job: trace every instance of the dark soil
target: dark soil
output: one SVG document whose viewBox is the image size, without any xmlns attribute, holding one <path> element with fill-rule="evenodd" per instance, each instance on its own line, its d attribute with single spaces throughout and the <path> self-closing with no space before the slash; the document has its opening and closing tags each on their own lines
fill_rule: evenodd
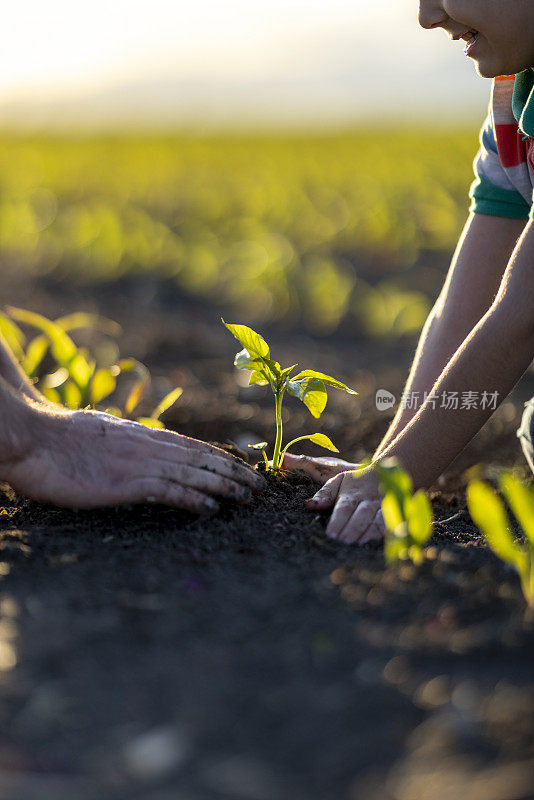
<svg viewBox="0 0 534 800">
<path fill-rule="evenodd" d="M 455 518 L 437 526 L 423 565 L 385 569 L 381 547 L 347 547 L 332 542 L 324 536 L 325 518 L 306 512 L 303 502 L 316 488 L 302 472 L 269 479 L 268 489 L 246 506 L 225 505 L 217 516 L 202 520 L 164 507 L 123 508 L 83 512 L 59 510 L 21 499 L 5 486 L 0 513 L 0 797 L 16 800 L 88 800 L 92 798 L 145 798 L 149 800 L 361 800 L 526 800 L 534 797 L 534 622 L 527 616 L 516 575 L 490 553 L 465 511 L 463 470 L 479 459 L 493 467 L 516 465 L 527 475 L 515 434 L 523 401 L 534 392 L 533 376 L 529 374 L 431 494 L 437 519 Z M 272 439 L 270 401 L 264 389 L 239 387 L 231 363 L 235 347 L 211 309 L 176 303 L 131 281 L 106 293 L 68 292 L 41 280 L 29 302 L 25 286 L 9 285 L 9 300 L 50 314 L 97 307 L 125 325 L 123 352 L 143 359 L 153 369 L 155 394 L 179 382 L 186 390 L 167 422 L 181 432 L 244 447 L 249 440 Z M 357 399 L 333 391 L 324 416 L 318 424 L 294 401 L 286 403 L 286 436 L 320 429 L 333 438 L 346 457 L 358 458 L 376 446 L 389 421 L 373 407 L 377 387 L 400 393 L 414 343 L 375 345 L 360 341 L 285 339 L 278 331 L 270 332 L 276 360 L 331 372 L 361 391 Z"/>
</svg>

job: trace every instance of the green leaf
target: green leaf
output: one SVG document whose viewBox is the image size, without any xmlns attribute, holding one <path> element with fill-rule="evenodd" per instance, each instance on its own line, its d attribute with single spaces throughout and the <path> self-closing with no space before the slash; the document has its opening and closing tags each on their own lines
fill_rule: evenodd
<svg viewBox="0 0 534 800">
<path fill-rule="evenodd" d="M 67 366 L 76 353 L 78 349 L 72 340 L 59 325 L 39 314 L 23 309 L 12 307 L 8 307 L 9 316 L 18 321 L 35 327 L 44 332 L 50 340 L 54 357 L 60 365 Z"/>
<path fill-rule="evenodd" d="M 499 485 L 513 513 L 519 522 L 531 546 L 534 546 L 534 492 L 533 488 L 522 483 L 510 472 L 504 472 L 499 479 Z"/>
<path fill-rule="evenodd" d="M 391 537 L 386 539 L 384 546 L 384 551 L 386 562 L 389 565 L 393 564 L 397 562 L 406 555 L 407 551 L 406 541 L 402 539 Z"/>
<path fill-rule="evenodd" d="M 256 371 L 251 372 L 249 380 L 249 385 L 255 384 L 262 385 L 266 385 L 269 383 L 264 374 L 264 373 L 258 370 L 254 370 Z"/>
<path fill-rule="evenodd" d="M 4 338 L 8 345 L 19 362 L 24 358 L 24 347 L 26 340 L 25 335 L 16 323 L 6 315 L 0 312 L 0 333 Z"/>
<path fill-rule="evenodd" d="M 136 421 L 141 424 L 145 425 L 147 427 L 157 429 L 165 429 L 165 424 L 161 420 L 150 417 L 138 417 Z"/>
<path fill-rule="evenodd" d="M 85 394 L 95 370 L 95 362 L 89 360 L 86 356 L 86 351 L 79 349 L 68 365 L 69 374 L 80 390 L 83 396 Z"/>
<path fill-rule="evenodd" d="M 420 489 L 411 497 L 406 498 L 404 505 L 404 512 L 407 519 L 409 532 L 412 539 L 420 545 L 424 544 L 427 540 L 432 532 L 433 518 L 432 508 L 426 493 Z"/>
<path fill-rule="evenodd" d="M 21 367 L 29 377 L 34 377 L 50 345 L 50 340 L 45 336 L 40 334 L 31 341 L 28 345 L 23 359 L 21 362 Z"/>
<path fill-rule="evenodd" d="M 403 508 L 405 500 L 412 495 L 413 489 L 412 481 L 410 476 L 400 465 L 397 459 L 393 458 L 389 458 L 373 463 L 373 468 L 378 475 L 381 489 L 384 495 L 390 492 L 394 493 L 401 508 Z"/>
<path fill-rule="evenodd" d="M 278 376 L 282 379 L 285 379 L 290 373 L 297 365 L 298 364 L 295 364 L 291 366 L 280 370 L 280 375 Z"/>
<path fill-rule="evenodd" d="M 393 535 L 405 522 L 401 505 L 400 505 L 394 492 L 387 492 L 382 501 L 382 511 L 386 527 Z"/>
<path fill-rule="evenodd" d="M 62 405 L 61 397 L 57 389 L 53 388 L 43 387 L 42 390 L 42 394 L 50 401 L 56 404 Z"/>
<path fill-rule="evenodd" d="M 122 418 L 122 410 L 117 407 L 113 406 L 105 408 L 105 413 L 109 414 L 118 418 Z"/>
<path fill-rule="evenodd" d="M 334 452 L 339 453 L 338 449 L 326 435 L 321 433 L 316 433 L 309 436 L 303 437 L 320 446 L 324 448 Z"/>
<path fill-rule="evenodd" d="M 298 381 L 292 380 L 287 382 L 287 391 L 292 395 L 299 398 L 306 406 L 315 418 L 319 418 L 325 408 L 327 401 L 327 394 L 325 386 L 323 382 L 315 378 L 305 378 Z"/>
<path fill-rule="evenodd" d="M 262 358 L 261 360 L 264 365 L 268 366 L 271 372 L 276 378 L 280 379 L 281 373 L 281 368 L 279 363 L 275 361 L 268 358 Z"/>
<path fill-rule="evenodd" d="M 248 445 L 249 448 L 256 451 L 261 451 L 265 450 L 268 446 L 268 442 L 259 442 L 257 443 Z"/>
<path fill-rule="evenodd" d="M 228 324 L 222 320 L 227 328 L 248 352 L 252 358 L 270 358 L 270 353 L 269 348 L 262 336 L 249 327 L 241 324 Z"/>
<path fill-rule="evenodd" d="M 320 380 L 326 385 L 341 389 L 351 394 L 358 394 L 357 392 L 349 388 L 347 385 L 336 379 L 323 373 L 312 370 L 304 370 L 293 377 L 293 380 L 297 380 L 308 377 Z"/>
<path fill-rule="evenodd" d="M 82 401 L 82 394 L 78 386 L 71 380 L 70 380 L 64 385 L 63 390 L 64 402 L 67 407 L 73 410 L 80 408 Z"/>
<path fill-rule="evenodd" d="M 183 393 L 183 388 L 179 387 L 176 387 L 164 397 L 156 407 L 152 413 L 151 418 L 154 420 L 158 420 L 162 413 L 168 410 L 179 398 Z"/>
<path fill-rule="evenodd" d="M 413 544 L 408 547 L 407 554 L 414 564 L 418 565 L 423 562 L 423 550 L 419 544 Z"/>
<path fill-rule="evenodd" d="M 503 503 L 489 485 L 482 481 L 476 480 L 470 483 L 467 489 L 467 502 L 470 515 L 477 526 L 483 533 L 494 552 L 502 559 L 513 564 L 520 570 L 525 568 L 525 555 L 515 543 L 510 530 L 506 513 Z"/>
<path fill-rule="evenodd" d="M 91 382 L 90 393 L 90 400 L 91 404 L 96 405 L 113 392 L 116 386 L 116 380 L 110 368 L 100 368 L 95 372 Z"/>
<path fill-rule="evenodd" d="M 280 456 L 280 463 L 282 463 L 285 454 L 291 446 L 300 441 L 309 440 L 316 444 L 334 452 L 340 452 L 326 435 L 320 433 L 316 433 L 311 435 L 304 435 L 290 441 L 283 449 Z"/>
<path fill-rule="evenodd" d="M 123 373 L 132 371 L 136 373 L 138 379 L 134 385 L 127 399 L 125 406 L 125 414 L 130 415 L 134 409 L 139 403 L 148 390 L 150 383 L 150 374 L 145 365 L 133 358 L 129 358 L 120 360 L 117 365 Z"/>
<path fill-rule="evenodd" d="M 124 372 L 137 371 L 142 368 L 146 369 L 142 363 L 133 358 L 124 358 L 119 361 L 116 366 L 118 367 L 120 372 Z"/>
</svg>

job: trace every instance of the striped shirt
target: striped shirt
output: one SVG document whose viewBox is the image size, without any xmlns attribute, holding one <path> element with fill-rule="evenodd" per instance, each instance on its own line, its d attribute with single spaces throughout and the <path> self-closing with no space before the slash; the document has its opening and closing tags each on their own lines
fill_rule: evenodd
<svg viewBox="0 0 534 800">
<path fill-rule="evenodd" d="M 529 69 L 515 75 L 494 78 L 488 116 L 481 130 L 480 141 L 481 146 L 474 163 L 475 179 L 470 189 L 471 205 L 470 210 L 478 213 L 524 219 L 534 216 L 534 69 Z"/>
</svg>

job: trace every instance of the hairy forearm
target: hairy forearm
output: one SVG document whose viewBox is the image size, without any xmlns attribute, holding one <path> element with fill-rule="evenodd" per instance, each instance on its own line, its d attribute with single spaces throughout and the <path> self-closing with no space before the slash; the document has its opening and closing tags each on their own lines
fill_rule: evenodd
<svg viewBox="0 0 534 800">
<path fill-rule="evenodd" d="M 495 396 L 497 405 L 503 400 L 530 364 L 534 353 L 534 333 L 515 325 L 508 309 L 496 307 L 488 312 L 456 353 L 432 389 L 432 393 L 437 399 L 434 408 L 430 397 L 421 407 L 412 420 L 389 446 L 380 454 L 380 458 L 396 456 L 411 475 L 416 487 L 429 487 L 469 442 L 493 412 L 495 405 L 490 399 Z M 441 407 L 442 396 L 449 397 L 455 392 L 460 399 L 459 409 Z M 476 407 L 461 407 L 462 392 L 472 391 L 478 400 Z M 479 401 L 486 392 L 486 406 Z"/>
</svg>

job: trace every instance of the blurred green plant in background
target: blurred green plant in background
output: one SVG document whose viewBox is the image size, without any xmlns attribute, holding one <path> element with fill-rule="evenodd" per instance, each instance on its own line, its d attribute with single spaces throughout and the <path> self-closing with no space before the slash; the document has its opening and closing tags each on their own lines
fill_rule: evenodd
<svg viewBox="0 0 534 800">
<path fill-rule="evenodd" d="M 295 135 L 158 136 L 38 137 L 5 134 L 0 137 L 0 259 L 35 274 L 53 273 L 71 282 L 112 281 L 124 275 L 146 272 L 175 281 L 182 292 L 245 315 L 252 321 L 294 320 L 300 326 L 313 319 L 313 330 L 330 334 L 346 319 L 358 332 L 372 336 L 409 334 L 419 330 L 429 309 L 427 272 L 417 271 L 420 255 L 452 251 L 465 216 L 476 134 L 391 130 L 304 137 Z"/>
<path fill-rule="evenodd" d="M 150 373 L 146 366 L 134 358 L 110 359 L 109 354 L 118 355 L 116 348 L 100 348 L 98 353 L 94 354 L 84 347 L 78 347 L 68 333 L 84 328 L 98 330 L 108 336 L 117 337 L 120 333 L 120 327 L 114 321 L 79 311 L 52 321 L 32 311 L 8 306 L 7 314 L 0 313 L 0 332 L 18 360 L 23 370 L 42 395 L 51 402 L 63 405 L 72 410 L 82 408 L 96 408 L 112 395 L 117 387 L 117 376 L 131 372 L 135 379 L 125 400 L 123 409 L 113 405 L 101 409 L 119 417 L 130 417 L 148 391 L 151 378 Z M 166 428 L 159 417 L 178 400 L 183 390 L 178 386 L 163 398 L 149 416 L 136 417 L 138 422 L 154 428 Z M 41 332 L 29 340 L 18 323 L 37 329 Z"/>
</svg>

